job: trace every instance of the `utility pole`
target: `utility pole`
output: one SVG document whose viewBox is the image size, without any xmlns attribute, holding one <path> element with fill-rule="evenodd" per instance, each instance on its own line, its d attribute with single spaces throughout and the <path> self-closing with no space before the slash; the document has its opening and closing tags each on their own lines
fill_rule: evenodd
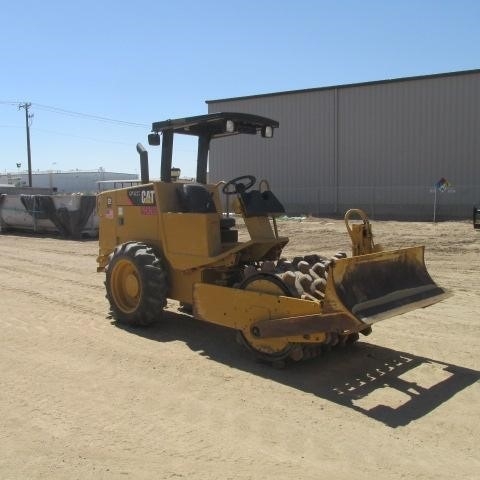
<svg viewBox="0 0 480 480">
<path fill-rule="evenodd" d="M 31 103 L 26 102 L 19 105 L 18 109 L 24 108 L 25 110 L 26 131 L 27 141 L 27 145 L 28 167 L 28 173 L 29 187 L 32 187 L 32 175 L 31 158 L 30 135 L 30 130 L 29 119 L 33 118 L 33 114 L 30 115 L 28 110 L 31 106 Z"/>
</svg>

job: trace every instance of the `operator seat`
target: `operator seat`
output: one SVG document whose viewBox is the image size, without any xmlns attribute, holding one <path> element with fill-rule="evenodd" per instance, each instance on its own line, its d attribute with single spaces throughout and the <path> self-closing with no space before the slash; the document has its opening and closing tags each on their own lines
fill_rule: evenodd
<svg viewBox="0 0 480 480">
<path fill-rule="evenodd" d="M 209 192 L 203 184 L 184 184 L 181 188 L 177 190 L 179 196 L 179 200 L 183 211 L 191 213 L 218 213 L 213 198 L 213 193 Z M 224 217 L 221 214 L 220 219 L 220 226 L 221 242 L 225 243 L 238 242 L 238 230 L 231 230 L 236 225 L 235 218 L 231 217 Z"/>
<path fill-rule="evenodd" d="M 206 189 L 204 185 L 198 184 L 183 184 L 181 188 L 177 190 L 181 207 L 183 211 L 191 213 L 216 213 L 216 209 L 212 194 Z"/>
</svg>

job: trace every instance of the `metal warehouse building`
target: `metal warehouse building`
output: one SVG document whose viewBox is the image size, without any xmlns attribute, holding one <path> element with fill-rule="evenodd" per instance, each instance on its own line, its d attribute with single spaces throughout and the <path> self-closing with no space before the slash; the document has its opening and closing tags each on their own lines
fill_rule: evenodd
<svg viewBox="0 0 480 480">
<path fill-rule="evenodd" d="M 268 179 L 271 188 L 284 204 L 289 214 L 340 215 L 352 207 L 363 208 L 374 218 L 431 220 L 435 206 L 437 219 L 458 219 L 470 217 L 473 205 L 480 202 L 480 69 L 434 75 L 251 96 L 207 101 L 209 113 L 224 111 L 253 113 L 279 120 L 280 126 L 271 140 L 246 135 L 212 141 L 209 164 L 211 182 L 246 174 Z"/>
</svg>

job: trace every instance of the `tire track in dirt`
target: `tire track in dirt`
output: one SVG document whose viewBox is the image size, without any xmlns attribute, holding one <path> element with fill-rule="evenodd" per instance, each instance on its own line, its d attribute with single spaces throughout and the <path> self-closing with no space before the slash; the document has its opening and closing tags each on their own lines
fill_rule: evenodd
<svg viewBox="0 0 480 480">
<path fill-rule="evenodd" d="M 23 287 L 17 287 L 3 283 L 0 283 L 0 289 L 5 292 L 9 292 L 13 295 L 19 294 L 25 296 L 27 299 L 32 297 L 37 299 L 44 303 L 61 307 L 68 311 L 72 310 L 77 313 L 84 313 L 97 316 L 102 316 L 102 313 L 95 309 L 73 302 L 60 299 L 55 296 L 55 291 L 49 295 L 30 289 Z"/>
<path fill-rule="evenodd" d="M 36 257 L 29 258 L 24 255 L 10 255 L 2 253 L 2 261 L 3 263 L 7 262 L 16 265 L 19 263 L 31 265 L 36 267 L 40 267 L 57 271 L 60 270 L 63 272 L 74 272 L 87 271 L 84 260 L 78 263 L 81 268 L 79 269 L 77 265 L 73 265 L 70 263 L 59 263 L 58 260 L 65 260 L 65 258 L 58 254 L 51 260 L 53 261 L 40 260 Z M 96 272 L 96 265 L 92 260 L 91 264 L 92 268 L 87 270 L 90 272 Z M 75 261 L 75 255 L 71 259 Z"/>
<path fill-rule="evenodd" d="M 1 270 L 15 274 L 21 273 L 35 276 L 35 277 L 49 281 L 55 281 L 62 282 L 66 280 L 64 276 L 48 273 L 41 273 L 45 270 L 39 271 L 33 268 L 24 268 L 16 266 L 10 266 L 0 265 L 0 272 Z M 100 283 L 103 285 L 103 281 L 99 280 L 99 284 L 88 283 L 72 279 L 74 278 L 68 278 L 68 282 L 70 285 L 74 285 L 91 289 L 98 291 Z M 78 274 L 82 274 L 79 271 Z M 55 268 L 55 272 L 57 271 Z"/>
</svg>

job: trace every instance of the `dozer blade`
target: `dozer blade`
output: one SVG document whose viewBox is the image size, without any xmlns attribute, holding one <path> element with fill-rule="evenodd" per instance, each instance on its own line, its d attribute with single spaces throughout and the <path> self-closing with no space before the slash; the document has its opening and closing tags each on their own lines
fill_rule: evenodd
<svg viewBox="0 0 480 480">
<path fill-rule="evenodd" d="M 347 311 L 368 325 L 384 319 L 439 302 L 450 295 L 436 284 L 428 274 L 424 260 L 424 246 L 408 248 L 356 256 L 335 261 L 330 268 L 326 291 L 323 313 Z"/>
<path fill-rule="evenodd" d="M 371 330 L 370 326 L 375 322 L 441 301 L 449 295 L 435 284 L 426 270 L 423 246 L 391 251 L 385 251 L 336 260 L 330 265 L 324 299 L 315 301 L 258 291 L 252 291 L 197 282 L 194 286 L 194 316 L 199 319 L 242 331 L 257 348 L 265 352 L 286 344 L 327 343 L 330 334 L 346 336 L 358 332 L 368 334 Z"/>
</svg>

